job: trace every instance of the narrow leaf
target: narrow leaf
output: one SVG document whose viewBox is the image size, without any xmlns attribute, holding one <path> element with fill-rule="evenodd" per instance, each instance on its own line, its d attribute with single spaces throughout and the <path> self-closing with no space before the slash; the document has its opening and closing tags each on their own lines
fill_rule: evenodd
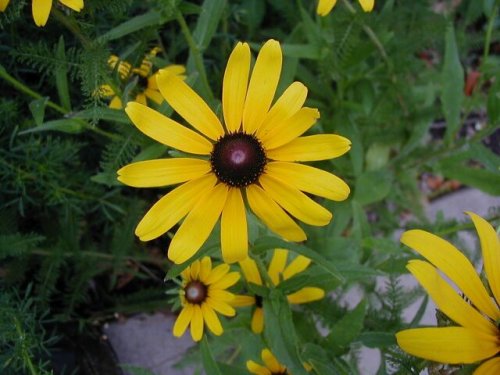
<svg viewBox="0 0 500 375">
<path fill-rule="evenodd" d="M 201 349 L 203 365 L 207 375 L 222 375 L 222 374 L 215 360 L 209 347 L 207 338 L 208 337 L 204 336 L 201 342 Z"/>
<path fill-rule="evenodd" d="M 68 71 L 66 63 L 65 45 L 63 36 L 61 35 L 57 46 L 56 55 L 58 62 L 55 68 L 54 72 L 59 99 L 62 107 L 68 111 L 72 110 L 71 109 L 70 97 L 67 77 Z"/>
<path fill-rule="evenodd" d="M 48 97 L 42 97 L 44 98 L 36 99 L 34 100 L 29 103 L 29 108 L 33 116 L 35 123 L 37 126 L 41 126 L 43 122 L 44 118 L 46 105 L 48 101 Z"/>
</svg>

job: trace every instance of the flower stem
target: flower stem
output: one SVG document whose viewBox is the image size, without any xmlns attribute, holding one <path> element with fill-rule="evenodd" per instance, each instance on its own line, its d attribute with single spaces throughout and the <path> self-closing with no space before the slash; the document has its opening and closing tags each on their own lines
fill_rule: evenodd
<svg viewBox="0 0 500 375">
<path fill-rule="evenodd" d="M 177 11 L 176 17 L 179 24 L 182 32 L 190 49 L 197 70 L 200 76 L 202 85 L 206 96 L 209 102 L 213 101 L 214 97 L 208 81 L 206 72 L 203 61 L 202 54 L 196 43 L 182 14 L 180 11 Z"/>
</svg>

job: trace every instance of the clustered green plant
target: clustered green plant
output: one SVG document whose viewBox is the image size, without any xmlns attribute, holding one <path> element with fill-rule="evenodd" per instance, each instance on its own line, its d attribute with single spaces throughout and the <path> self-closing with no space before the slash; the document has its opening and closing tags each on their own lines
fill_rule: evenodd
<svg viewBox="0 0 500 375">
<path fill-rule="evenodd" d="M 493 196 L 500 196 L 500 113 L 499 0 L 423 1 L 377 0 L 373 1 L 253 0 L 156 0 L 0 1 L 0 363 L 1 374 L 119 374 L 121 370 L 110 360 L 84 361 L 94 356 L 100 325 L 120 315 L 173 308 L 179 315 L 173 334 L 180 337 L 188 328 L 199 345 L 181 362 L 203 367 L 207 374 L 287 373 L 344 374 L 359 373 L 361 347 L 380 349 L 380 374 L 417 374 L 426 367 L 431 374 L 445 369 L 466 374 L 478 369 L 478 358 L 449 367 L 408 355 L 397 345 L 396 332 L 418 327 L 429 300 L 420 287 L 407 291 L 401 281 L 416 254 L 398 242 L 402 231 L 418 228 L 459 243 L 458 232 L 473 229 L 480 219 L 429 219 L 425 213 L 425 202 L 459 185 L 473 187 Z M 253 132 L 224 123 L 230 115 L 223 94 L 224 73 L 232 52 L 238 50 L 252 66 L 266 44 L 284 56 L 274 98 L 254 96 L 251 109 L 271 106 L 296 80 L 307 88 L 304 109 L 314 124 L 305 135 L 337 134 L 349 152 L 305 162 L 318 170 L 341 177 L 351 190 L 335 202 L 313 191 L 307 200 L 333 213 L 333 219 L 313 225 L 299 223 L 305 238 L 289 238 L 260 212 L 249 192 L 256 181 L 235 182 L 213 170 L 213 152 L 200 152 L 199 166 L 210 165 L 218 180 L 230 185 L 228 196 L 235 201 L 226 219 L 215 218 L 205 237 L 194 239 L 186 254 L 176 237 L 191 238 L 176 225 L 182 217 L 163 231 L 153 226 L 167 216 L 145 214 L 161 197 L 192 177 L 162 184 L 161 170 L 146 183 L 138 177 L 150 160 L 190 158 L 197 148 L 171 146 L 168 135 L 157 136 L 160 125 L 142 121 L 145 114 L 191 124 L 202 133 L 190 120 L 195 106 L 179 110 L 180 93 L 195 92 L 222 123 L 247 139 Z M 498 266 L 485 255 L 486 274 L 490 287 L 484 290 L 498 302 Z M 245 248 L 231 252 L 242 243 L 230 238 L 232 219 L 247 224 Z M 483 254 L 495 254 L 494 231 L 479 232 Z M 441 325 L 462 325 L 440 306 Z M 403 317 L 403 310 L 418 301 L 420 307 L 409 323 Z M 498 228 L 499 207 L 492 207 L 484 219 Z M 352 307 L 345 298 L 355 286 L 362 300 Z M 72 363 L 61 362 L 61 351 L 72 351 Z M 223 193 L 216 189 L 202 200 L 217 200 Z M 135 228 L 149 216 L 148 233 Z M 482 370 L 500 366 L 494 356 Z M 499 325 L 495 309 L 487 313 Z M 165 81 L 180 91 L 169 92 Z"/>
</svg>

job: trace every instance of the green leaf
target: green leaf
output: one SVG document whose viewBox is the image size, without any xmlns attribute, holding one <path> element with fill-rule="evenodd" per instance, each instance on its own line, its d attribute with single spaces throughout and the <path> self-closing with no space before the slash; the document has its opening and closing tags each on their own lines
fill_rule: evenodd
<svg viewBox="0 0 500 375">
<path fill-rule="evenodd" d="M 80 133 L 84 131 L 84 127 L 81 121 L 76 119 L 63 119 L 59 120 L 55 120 L 46 122 L 37 127 L 26 130 L 19 133 L 20 134 L 26 134 L 38 132 L 49 131 L 59 131 L 65 133 L 75 134 Z"/>
<path fill-rule="evenodd" d="M 61 35 L 58 43 L 56 52 L 56 56 L 58 63 L 55 68 L 54 72 L 59 99 L 61 104 L 63 108 L 70 112 L 71 106 L 67 75 L 68 71 L 66 61 L 65 45 L 63 36 Z"/>
<path fill-rule="evenodd" d="M 175 18 L 172 16 L 165 19 L 163 18 L 162 14 L 156 10 L 153 10 L 144 14 L 136 16 L 126 21 L 110 30 L 97 38 L 97 41 L 101 43 L 117 39 L 145 28 L 151 26 L 159 25 Z"/>
<path fill-rule="evenodd" d="M 160 157 L 164 155 L 168 147 L 162 144 L 156 143 L 153 144 L 143 149 L 138 155 L 133 158 L 132 162 L 136 162 L 141 161 L 155 159 Z"/>
<path fill-rule="evenodd" d="M 363 206 L 381 201 L 382 200 L 387 197 L 391 190 L 392 179 L 392 175 L 386 168 L 374 171 L 368 171 L 363 173 L 356 179 L 355 190 L 353 199 L 360 203 Z"/>
<path fill-rule="evenodd" d="M 263 301 L 264 315 L 265 324 L 264 327 L 264 335 L 271 351 L 281 363 L 287 367 L 288 372 L 297 375 L 308 375 L 303 366 L 303 363 L 299 355 L 299 347 L 291 312 L 290 307 L 283 293 L 275 289 L 271 291 L 270 298 Z"/>
<path fill-rule="evenodd" d="M 468 186 L 474 187 L 481 190 L 486 193 L 496 196 L 500 195 L 500 172 L 492 172 L 488 170 L 468 167 L 460 163 L 440 163 L 438 166 L 439 171 L 446 177 L 450 179 L 455 179 Z"/>
<path fill-rule="evenodd" d="M 42 97 L 44 98 L 36 99 L 34 100 L 29 103 L 29 108 L 33 116 L 35 123 L 37 126 L 41 126 L 43 123 L 45 112 L 46 105 L 48 101 L 48 97 Z"/>
<path fill-rule="evenodd" d="M 316 46 L 308 44 L 299 44 L 283 43 L 282 48 L 284 56 L 289 57 L 318 60 L 321 56 L 321 52 Z"/>
<path fill-rule="evenodd" d="M 363 328 L 363 324 L 367 310 L 366 307 L 366 300 L 362 300 L 352 311 L 350 311 L 332 326 L 331 331 L 327 338 L 329 346 L 337 355 L 340 355 L 348 350 L 350 345 L 360 334 Z"/>
<path fill-rule="evenodd" d="M 500 121 L 500 79 L 496 79 L 491 87 L 490 86 L 487 102 L 487 112 L 490 125 L 497 125 Z"/>
<path fill-rule="evenodd" d="M 370 348 L 383 348 L 391 346 L 396 344 L 395 334 L 387 332 L 365 332 L 360 334 L 359 341 L 364 345 Z"/>
<path fill-rule="evenodd" d="M 112 109 L 105 107 L 99 107 L 85 110 L 75 113 L 73 117 L 83 119 L 92 119 L 92 120 L 96 119 L 108 121 L 125 124 L 130 124 L 131 122 L 130 120 L 123 110 Z"/>
<path fill-rule="evenodd" d="M 201 345 L 201 350 L 203 365 L 207 375 L 222 375 L 222 373 L 219 368 L 215 360 L 209 347 L 208 342 L 206 335 L 202 338 Z"/>
<path fill-rule="evenodd" d="M 314 261 L 317 265 L 325 270 L 336 279 L 340 282 L 343 282 L 343 278 L 338 271 L 335 265 L 326 259 L 317 252 L 303 245 L 289 242 L 283 240 L 275 237 L 264 236 L 258 239 L 253 246 L 252 251 L 257 254 L 269 249 L 282 248 L 289 249 Z"/>
<path fill-rule="evenodd" d="M 224 10 L 228 1 L 224 0 L 205 0 L 202 6 L 202 10 L 195 28 L 193 32 L 193 38 L 197 46 L 202 53 L 209 45 L 216 31 Z"/>
<path fill-rule="evenodd" d="M 361 241 L 361 239 L 370 235 L 371 233 L 371 229 L 367 218 L 366 213 L 362 206 L 357 200 L 352 200 L 351 204 L 353 212 L 353 236 L 356 240 Z"/>
<path fill-rule="evenodd" d="M 377 170 L 383 168 L 387 163 L 389 159 L 389 155 L 391 150 L 391 146 L 387 144 L 376 142 L 370 146 L 366 153 L 366 170 Z"/>
<path fill-rule="evenodd" d="M 447 26 L 445 38 L 445 51 L 443 68 L 441 76 L 442 84 L 441 98 L 443 113 L 447 123 L 446 140 L 451 141 L 460 127 L 460 117 L 464 95 L 464 72 L 460 60 L 456 41 L 454 28 L 451 23 Z"/>
</svg>

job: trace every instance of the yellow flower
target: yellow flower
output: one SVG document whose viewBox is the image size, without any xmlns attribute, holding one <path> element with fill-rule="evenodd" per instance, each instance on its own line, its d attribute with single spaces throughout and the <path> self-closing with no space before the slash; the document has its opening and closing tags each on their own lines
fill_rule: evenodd
<svg viewBox="0 0 500 375">
<path fill-rule="evenodd" d="M 147 106 L 147 98 L 159 105 L 163 102 L 163 98 L 159 92 L 156 80 L 158 72 L 152 74 L 153 65 L 151 61 L 161 49 L 156 47 L 146 54 L 139 67 L 133 68 L 129 62 L 121 60 L 116 55 L 112 55 L 108 60 L 108 64 L 112 69 L 117 71 L 119 76 L 122 81 L 128 81 L 133 78 L 138 77 L 138 82 L 139 90 L 135 97 L 135 101 Z M 106 84 L 99 87 L 99 93 L 102 97 L 111 98 L 109 105 L 110 108 L 117 109 L 123 108 L 123 104 L 120 97 L 111 86 Z M 170 65 L 162 69 L 181 78 L 184 79 L 185 67 L 181 65 Z"/>
<path fill-rule="evenodd" d="M 261 351 L 261 356 L 263 363 L 264 361 L 265 366 L 260 365 L 254 361 L 250 360 L 246 362 L 246 366 L 249 372 L 253 374 L 260 375 L 290 375 L 287 371 L 286 367 L 279 363 L 275 356 L 271 352 L 268 348 Z"/>
<path fill-rule="evenodd" d="M 233 285 L 239 280 L 240 276 L 238 272 L 229 272 L 229 265 L 223 263 L 212 269 L 212 265 L 210 257 L 205 257 L 200 260 L 195 261 L 181 273 L 183 281 L 180 293 L 181 304 L 183 307 L 173 327 L 173 335 L 177 337 L 182 336 L 189 324 L 191 328 L 191 335 L 194 341 L 200 341 L 203 335 L 204 323 L 212 333 L 216 335 L 220 335 L 224 332 L 216 312 L 226 316 L 235 316 L 235 309 L 229 304 L 235 295 L 225 290 Z"/>
<path fill-rule="evenodd" d="M 317 7 L 317 14 L 324 16 L 328 15 L 333 8 L 336 4 L 337 0 L 319 0 Z M 372 11 L 374 6 L 375 0 L 358 0 L 362 8 L 365 12 L 370 12 Z"/>
<path fill-rule="evenodd" d="M 473 266 L 465 256 L 450 243 L 430 233 L 420 230 L 411 230 L 404 233 L 400 241 L 412 248 L 429 261 L 411 260 L 407 267 L 425 289 L 441 311 L 457 324 L 458 326 L 408 329 L 397 333 L 396 337 L 400 347 L 410 354 L 433 361 L 452 364 L 467 364 L 485 361 L 475 370 L 474 375 L 500 374 L 500 331 L 499 327 L 500 313 L 500 242 L 492 226 L 478 215 L 468 212 L 477 230 L 481 245 L 485 272 L 492 295 L 490 296 Z M 464 294 L 466 301 L 442 278 L 439 271 L 449 278 Z"/>
<path fill-rule="evenodd" d="M 349 187 L 337 176 L 321 170 L 294 162 L 324 160 L 340 156 L 349 150 L 351 141 L 338 135 L 324 134 L 301 137 L 316 121 L 319 116 L 317 109 L 303 107 L 307 94 L 307 88 L 299 82 L 292 83 L 271 107 L 282 68 L 282 55 L 280 43 L 270 39 L 262 48 L 257 58 L 250 78 L 251 53 L 248 43 L 238 43 L 231 54 L 225 72 L 222 91 L 222 112 L 224 125 L 204 101 L 182 80 L 165 70 L 160 70 L 157 81 L 160 92 L 171 107 L 196 130 L 190 129 L 141 104 L 132 102 L 127 105 L 126 112 L 134 124 L 144 133 L 157 141 L 191 155 L 183 158 L 151 160 L 131 164 L 118 171 L 120 181 L 133 187 L 154 187 L 184 183 L 160 199 L 146 214 L 137 227 L 135 234 L 144 242 L 160 236 L 186 217 L 169 244 L 168 257 L 176 263 L 182 263 L 194 255 L 207 239 L 218 220 L 221 216 L 221 246 L 224 262 L 231 263 L 245 259 L 248 252 L 248 239 L 245 200 L 256 215 L 273 231 L 289 241 L 302 241 L 306 239 L 304 231 L 288 214 L 310 225 L 322 226 L 328 224 L 333 216 L 330 212 L 302 192 L 310 193 L 335 200 L 345 200 L 349 193 Z"/>
<path fill-rule="evenodd" d="M 276 249 L 274 253 L 268 268 L 268 275 L 275 287 L 283 280 L 287 280 L 305 270 L 312 261 L 304 256 L 298 255 L 287 267 L 287 260 L 289 251 L 284 249 Z M 253 333 L 262 333 L 264 325 L 264 319 L 261 296 L 249 296 L 239 295 L 233 300 L 232 305 L 240 307 L 256 305 L 252 317 L 251 326 Z M 324 297 L 324 290 L 316 287 L 304 287 L 299 290 L 287 296 L 288 302 L 292 304 L 299 304 L 312 302 L 320 299 Z M 259 285 L 263 285 L 260 273 L 254 260 L 248 258 L 240 262 L 240 267 L 247 281 Z"/>
<path fill-rule="evenodd" d="M 52 0 L 32 0 L 32 13 L 34 21 L 37 26 L 44 26 L 48 19 L 52 6 Z M 75 11 L 79 12 L 83 9 L 84 5 L 83 0 L 57 0 L 61 3 Z M 0 11 L 4 12 L 10 0 L 0 0 Z"/>
</svg>

